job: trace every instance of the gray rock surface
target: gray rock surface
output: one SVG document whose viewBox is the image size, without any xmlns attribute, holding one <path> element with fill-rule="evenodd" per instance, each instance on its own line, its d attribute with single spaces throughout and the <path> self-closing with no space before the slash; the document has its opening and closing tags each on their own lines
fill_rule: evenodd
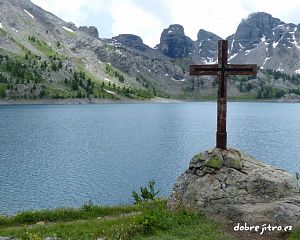
<svg viewBox="0 0 300 240">
<path fill-rule="evenodd" d="M 274 18 L 269 14 L 262 12 L 257 13 L 251 14 L 239 24 L 234 37 L 235 40 L 232 45 L 232 49 L 231 49 L 233 53 L 237 53 L 241 49 L 240 44 L 247 50 L 254 48 L 255 44 L 259 44 L 261 42 L 261 38 L 265 35 L 266 39 L 274 38 L 273 29 L 279 25 L 284 23 L 280 19 Z M 273 39 L 278 41 L 279 39 Z M 276 35 L 277 38 L 280 36 Z"/>
<path fill-rule="evenodd" d="M 254 62 L 264 69 L 273 69 L 278 71 L 282 71 L 286 73 L 293 74 L 297 73 L 300 68 L 299 28 L 296 24 L 290 23 L 286 23 L 277 18 L 275 18 L 271 15 L 263 12 L 257 12 L 250 15 L 240 23 L 235 33 L 227 38 L 229 43 L 230 59 L 230 63 L 238 63 L 242 62 L 249 63 L 254 63 Z"/>
<path fill-rule="evenodd" d="M 194 49 L 194 43 L 190 38 L 186 36 L 184 32 L 184 28 L 180 25 L 178 24 L 174 24 L 169 26 L 169 28 L 163 30 L 160 40 L 160 44 L 158 45 L 158 49 L 164 54 L 169 57 L 174 58 L 179 58 L 186 57 L 192 54 L 192 53 Z"/>
<path fill-rule="evenodd" d="M 148 46 L 144 44 L 142 38 L 136 35 L 130 34 L 121 34 L 112 38 L 116 40 L 116 41 L 128 47 L 136 49 L 140 51 L 144 51 L 149 48 Z"/>
<path fill-rule="evenodd" d="M 95 38 L 99 38 L 99 34 L 98 29 L 94 26 L 86 27 L 88 26 L 80 26 L 79 29 L 79 31 L 81 31 Z"/>
<path fill-rule="evenodd" d="M 281 225 L 288 225 L 296 226 L 300 224 L 300 182 L 293 175 L 288 172 L 263 163 L 246 154 L 233 149 L 225 150 L 214 149 L 198 154 L 191 160 L 189 168 L 178 178 L 174 186 L 172 194 L 168 202 L 169 208 L 173 210 L 181 208 L 202 213 L 216 220 L 228 222 L 245 222 L 250 224 L 267 223 Z M 218 156 L 224 158 L 224 166 L 220 169 L 205 166 L 205 162 L 213 156 Z"/>
<path fill-rule="evenodd" d="M 200 29 L 197 35 L 197 40 L 195 44 L 196 51 L 193 57 L 197 62 L 205 63 L 215 63 L 217 62 L 217 58 L 218 40 L 222 39 L 222 38 L 210 32 L 203 29 Z"/>
<path fill-rule="evenodd" d="M 281 98 L 277 101 L 280 102 L 287 102 L 296 103 L 298 102 L 299 104 L 300 100 L 300 95 L 298 95 L 294 93 L 289 93 L 291 94 L 286 94 Z"/>
</svg>

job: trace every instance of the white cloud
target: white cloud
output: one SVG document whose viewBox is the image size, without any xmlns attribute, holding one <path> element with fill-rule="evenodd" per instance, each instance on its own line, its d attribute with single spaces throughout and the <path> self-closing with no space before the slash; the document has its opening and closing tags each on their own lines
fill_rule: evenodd
<svg viewBox="0 0 300 240">
<path fill-rule="evenodd" d="M 152 46 L 158 43 L 159 38 L 163 27 L 161 22 L 158 18 L 151 14 L 134 4 L 130 1 L 123 1 L 115 4 L 112 9 L 111 13 L 113 18 L 112 30 L 115 36 L 122 33 L 130 33 L 138 35 L 143 37 L 144 42 Z"/>
<path fill-rule="evenodd" d="M 81 25 L 82 23 L 87 21 L 89 17 L 88 11 L 100 11 L 100 10 L 105 8 L 105 0 L 74 0 L 70 1 L 54 0 L 31 0 L 32 2 L 53 13 L 57 15 L 62 18 L 66 21 L 71 21 L 78 25 Z"/>
<path fill-rule="evenodd" d="M 197 34 L 200 28 L 213 32 L 219 36 L 224 38 L 233 33 L 234 33 L 238 25 L 241 20 L 247 13 L 242 7 L 238 0 L 225 1 L 215 0 L 202 1 L 190 0 L 180 1 L 182 0 L 167 0 L 169 4 L 173 19 L 174 23 L 178 23 L 184 26 L 185 30 L 185 33 L 193 39 L 196 39 Z"/>
</svg>

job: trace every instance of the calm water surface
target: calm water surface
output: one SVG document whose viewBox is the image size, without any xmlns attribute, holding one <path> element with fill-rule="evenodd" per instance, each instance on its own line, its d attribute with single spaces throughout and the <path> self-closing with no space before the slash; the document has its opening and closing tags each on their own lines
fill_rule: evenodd
<svg viewBox="0 0 300 240">
<path fill-rule="evenodd" d="M 168 195 L 177 176 L 186 169 L 193 154 L 211 147 L 215 145 L 216 107 L 215 103 L 182 103 L 178 104 L 118 104 L 86 105 L 0 106 L 0 214 L 11 214 L 21 210 L 72 206 L 77 207 L 90 200 L 98 204 L 122 204 L 131 202 L 131 192 L 146 184 L 152 178 L 156 180 L 162 196 Z M 228 139 L 229 145 L 247 152 L 259 159 L 293 172 L 300 171 L 300 104 L 254 103 L 228 103 Z"/>
</svg>

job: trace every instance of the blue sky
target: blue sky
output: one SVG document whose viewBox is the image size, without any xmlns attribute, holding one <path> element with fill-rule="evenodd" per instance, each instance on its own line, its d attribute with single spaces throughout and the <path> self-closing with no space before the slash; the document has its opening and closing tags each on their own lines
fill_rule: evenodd
<svg viewBox="0 0 300 240">
<path fill-rule="evenodd" d="M 234 33 L 241 20 L 253 12 L 264 11 L 286 22 L 300 23 L 300 0 L 287 0 L 283 1 L 271 0 L 231 0 L 227 1 L 221 0 L 124 0 L 63 0 L 31 0 L 36 4 L 49 11 L 55 14 L 64 20 L 74 22 L 77 26 L 84 25 L 88 26 L 92 25 L 98 28 L 100 37 L 107 38 L 124 33 L 131 33 L 141 36 L 146 44 L 153 47 L 159 42 L 161 32 L 171 24 L 177 23 L 183 25 L 186 35 L 195 40 L 198 32 L 200 28 L 210 31 L 224 38 Z"/>
</svg>

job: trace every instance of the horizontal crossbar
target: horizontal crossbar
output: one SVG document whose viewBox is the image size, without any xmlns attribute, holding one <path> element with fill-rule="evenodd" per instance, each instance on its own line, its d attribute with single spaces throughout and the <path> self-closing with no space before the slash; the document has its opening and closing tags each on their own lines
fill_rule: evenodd
<svg viewBox="0 0 300 240">
<path fill-rule="evenodd" d="M 190 75 L 200 76 L 203 75 L 218 75 L 220 72 L 224 72 L 226 76 L 227 75 L 256 75 L 257 73 L 257 69 L 256 65 L 252 64 L 229 64 L 227 65 L 223 68 L 219 67 L 216 63 L 211 65 L 190 65 Z"/>
</svg>

